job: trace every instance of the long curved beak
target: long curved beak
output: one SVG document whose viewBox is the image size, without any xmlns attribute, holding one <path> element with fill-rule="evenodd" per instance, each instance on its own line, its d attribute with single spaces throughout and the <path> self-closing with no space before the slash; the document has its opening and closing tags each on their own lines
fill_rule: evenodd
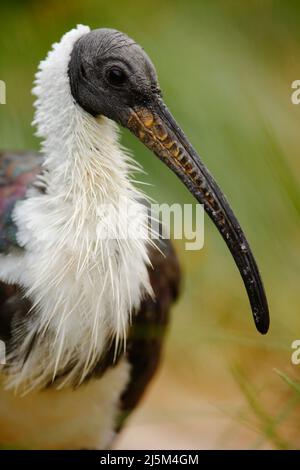
<svg viewBox="0 0 300 470">
<path fill-rule="evenodd" d="M 170 168 L 181 180 L 198 201 L 204 205 L 205 210 L 221 234 L 231 253 L 239 270 L 248 294 L 254 320 L 257 330 L 264 335 L 269 329 L 269 314 L 268 305 L 262 281 L 257 265 L 246 238 L 235 216 L 219 186 L 211 175 L 163 102 L 161 97 L 148 107 L 136 107 L 130 114 L 126 127 L 130 130 Z"/>
</svg>

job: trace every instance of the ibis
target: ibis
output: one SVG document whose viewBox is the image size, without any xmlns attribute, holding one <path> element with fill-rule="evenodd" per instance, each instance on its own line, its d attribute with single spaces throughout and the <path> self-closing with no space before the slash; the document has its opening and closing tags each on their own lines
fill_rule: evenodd
<svg viewBox="0 0 300 470">
<path fill-rule="evenodd" d="M 180 266 L 171 242 L 163 239 L 153 240 L 149 233 L 147 201 L 133 181 L 136 162 L 119 143 L 118 124 L 128 129 L 174 172 L 205 210 L 221 234 L 233 257 L 245 285 L 257 330 L 264 335 L 269 328 L 269 315 L 265 291 L 255 260 L 241 227 L 221 190 L 164 103 L 154 66 L 142 48 L 125 34 L 113 29 L 94 29 L 80 25 L 64 35 L 39 65 L 33 90 L 36 99 L 34 125 L 42 143 L 40 153 L 3 151 L 0 155 L 0 338 L 5 347 L 6 359 L 0 370 L 0 442 L 2 446 L 32 449 L 105 449 L 110 447 L 131 411 L 135 408 L 158 366 L 171 306 L 178 295 L 180 284 Z M 141 237 L 123 237 L 132 212 Z M 130 210 L 115 218 L 120 200 L 126 200 Z M 109 225 L 102 207 L 109 207 Z"/>
</svg>

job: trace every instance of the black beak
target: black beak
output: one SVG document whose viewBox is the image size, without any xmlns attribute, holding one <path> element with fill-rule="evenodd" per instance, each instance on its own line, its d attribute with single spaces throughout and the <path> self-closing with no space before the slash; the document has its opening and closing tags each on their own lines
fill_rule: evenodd
<svg viewBox="0 0 300 470">
<path fill-rule="evenodd" d="M 229 249 L 241 274 L 249 298 L 256 327 L 260 333 L 265 334 L 269 327 L 269 314 L 267 301 L 263 285 L 257 265 L 246 238 L 234 214 L 221 190 L 213 178 L 161 99 L 159 98 L 150 107 L 137 107 L 131 112 L 126 126 L 149 148 L 165 163 L 172 169 L 198 201 L 204 205 L 205 210 L 221 234 Z"/>
</svg>

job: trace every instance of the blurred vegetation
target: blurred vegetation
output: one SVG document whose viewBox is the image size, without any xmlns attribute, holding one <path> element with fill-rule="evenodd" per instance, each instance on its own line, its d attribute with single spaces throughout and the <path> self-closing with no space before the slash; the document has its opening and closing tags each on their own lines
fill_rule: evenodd
<svg viewBox="0 0 300 470">
<path fill-rule="evenodd" d="M 33 78 L 38 62 L 43 58 L 53 42 L 79 22 L 93 27 L 115 27 L 134 37 L 148 52 L 156 66 L 166 102 L 222 187 L 247 234 L 261 270 L 270 304 L 271 330 L 265 338 L 255 332 L 243 286 L 226 247 L 207 218 L 205 248 L 199 252 L 186 252 L 182 243 L 176 242 L 185 273 L 183 294 L 173 313 L 174 318 L 167 347 L 166 364 L 177 380 L 197 389 L 212 402 L 226 403 L 224 411 L 258 430 L 258 441 L 248 445 L 260 447 L 265 441 L 276 448 L 300 448 L 299 429 L 299 383 L 300 367 L 290 365 L 291 343 L 300 336 L 299 276 L 300 272 L 300 188 L 299 129 L 300 107 L 291 104 L 291 83 L 300 77 L 300 3 L 292 0 L 213 1 L 145 0 L 116 0 L 108 2 L 100 0 L 6 1 L 1 0 L 0 61 L 0 78 L 7 82 L 7 105 L 0 107 L 0 148 L 39 148 L 31 126 L 33 98 L 30 93 Z M 132 149 L 148 174 L 144 179 L 153 185 L 147 190 L 157 201 L 176 202 L 191 202 L 191 198 L 176 178 L 139 143 L 124 130 L 123 143 Z M 274 369 L 281 370 L 281 379 Z"/>
</svg>

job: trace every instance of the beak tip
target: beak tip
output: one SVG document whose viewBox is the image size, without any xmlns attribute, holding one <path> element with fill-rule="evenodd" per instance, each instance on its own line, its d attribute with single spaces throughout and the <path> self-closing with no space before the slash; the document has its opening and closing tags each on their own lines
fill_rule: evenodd
<svg viewBox="0 0 300 470">
<path fill-rule="evenodd" d="M 265 324 L 267 325 L 263 324 L 265 325 L 261 326 L 257 328 L 260 334 L 264 335 L 268 333 L 269 328 L 269 324 Z"/>
<path fill-rule="evenodd" d="M 268 311 L 264 311 L 261 317 L 257 319 L 256 317 L 255 322 L 255 324 L 258 331 L 260 333 L 263 335 L 264 335 L 268 332 L 270 324 L 269 316 L 269 312 Z"/>
</svg>

